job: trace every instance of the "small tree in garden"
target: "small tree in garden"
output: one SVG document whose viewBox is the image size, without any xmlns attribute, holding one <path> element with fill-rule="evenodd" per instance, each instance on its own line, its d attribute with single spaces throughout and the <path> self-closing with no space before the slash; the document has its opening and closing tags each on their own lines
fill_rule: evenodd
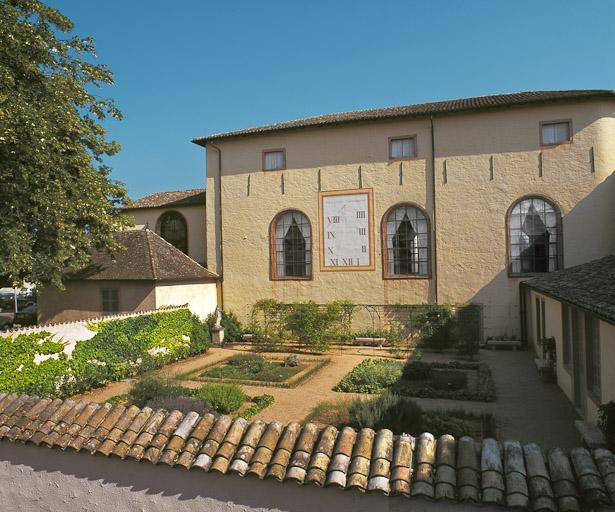
<svg viewBox="0 0 615 512">
<path fill-rule="evenodd" d="M 330 346 L 330 338 L 332 334 L 332 329 L 339 320 L 340 316 L 340 306 L 335 303 L 330 303 L 322 307 L 311 301 L 303 303 L 295 303 L 291 305 L 286 316 L 286 324 L 288 329 L 297 337 L 299 342 L 305 346 L 315 350 L 327 350 Z"/>
</svg>

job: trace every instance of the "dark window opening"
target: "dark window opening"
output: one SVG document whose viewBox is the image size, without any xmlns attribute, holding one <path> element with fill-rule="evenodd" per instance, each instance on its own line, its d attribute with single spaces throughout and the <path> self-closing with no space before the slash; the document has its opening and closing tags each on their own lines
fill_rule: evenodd
<svg viewBox="0 0 615 512">
<path fill-rule="evenodd" d="M 177 212 L 166 212 L 161 216 L 159 221 L 158 232 L 161 237 L 181 251 L 187 254 L 188 252 L 188 244 L 187 239 L 188 235 L 187 224 L 184 216 Z"/>
<path fill-rule="evenodd" d="M 119 312 L 119 293 L 118 289 L 102 289 L 102 312 L 105 314 L 110 314 Z"/>
</svg>

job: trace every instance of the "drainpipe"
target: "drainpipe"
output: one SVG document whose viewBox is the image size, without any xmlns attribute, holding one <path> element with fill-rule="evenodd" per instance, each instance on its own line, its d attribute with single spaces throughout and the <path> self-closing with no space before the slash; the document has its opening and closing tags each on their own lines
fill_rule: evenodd
<svg viewBox="0 0 615 512">
<path fill-rule="evenodd" d="M 433 243 L 433 272 L 434 294 L 434 302 L 438 304 L 438 271 L 437 248 L 437 239 L 436 196 L 436 181 L 435 158 L 435 141 L 433 117 L 434 116 L 430 115 L 431 141 L 432 186 L 432 221 Z"/>
<path fill-rule="evenodd" d="M 218 269 L 217 267 L 217 272 L 220 278 L 220 309 L 224 309 L 223 279 L 224 271 L 223 246 L 222 212 L 222 187 L 221 183 L 222 177 L 222 154 L 220 148 L 211 143 L 207 143 L 205 148 L 209 147 L 213 148 L 218 154 L 217 196 L 218 196 L 218 209 L 217 213 L 219 222 L 219 230 L 218 234 L 220 261 Z"/>
</svg>

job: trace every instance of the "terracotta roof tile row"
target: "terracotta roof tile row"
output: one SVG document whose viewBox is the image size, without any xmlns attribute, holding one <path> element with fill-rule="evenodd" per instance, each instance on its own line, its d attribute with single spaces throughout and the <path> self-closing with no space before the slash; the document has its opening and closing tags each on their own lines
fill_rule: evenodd
<svg viewBox="0 0 615 512">
<path fill-rule="evenodd" d="M 151 230 L 144 228 L 142 229 L 132 229 L 115 233 L 114 238 L 125 248 L 112 255 L 105 251 L 97 251 L 92 254 L 91 263 L 82 270 L 67 272 L 67 277 L 74 280 L 144 280 L 161 282 L 186 281 L 201 281 L 212 282 L 217 280 L 218 276 L 205 268 Z"/>
<path fill-rule="evenodd" d="M 397 435 L 386 429 L 379 430 L 326 427 L 322 429 L 313 424 L 263 422 L 192 412 L 184 415 L 180 412 L 75 401 L 0 394 L 0 439 L 167 465 L 193 470 L 210 471 L 324 486 L 394 495 L 463 502 L 493 504 L 544 512 L 574 512 L 615 505 L 615 455 L 606 449 L 576 448 L 568 452 L 554 448 L 545 454 L 536 444 L 523 445 L 516 441 L 499 442 L 489 438 L 478 442 L 468 436 L 457 439 L 447 434 L 436 439 L 431 433 L 424 433 L 415 438 L 407 434 Z"/>
<path fill-rule="evenodd" d="M 139 199 L 124 207 L 124 209 L 156 208 L 167 207 L 165 208 L 188 206 L 205 206 L 205 189 L 188 189 L 186 190 L 159 192 L 151 194 Z"/>
<path fill-rule="evenodd" d="M 402 106 L 337 113 L 316 116 L 205 136 L 193 139 L 193 143 L 204 146 L 211 141 L 295 129 L 360 122 L 400 118 L 413 118 L 469 111 L 475 111 L 517 106 L 548 102 L 579 100 L 593 98 L 615 98 L 615 91 L 609 90 L 558 90 L 554 91 L 531 91 L 473 97 Z"/>
</svg>

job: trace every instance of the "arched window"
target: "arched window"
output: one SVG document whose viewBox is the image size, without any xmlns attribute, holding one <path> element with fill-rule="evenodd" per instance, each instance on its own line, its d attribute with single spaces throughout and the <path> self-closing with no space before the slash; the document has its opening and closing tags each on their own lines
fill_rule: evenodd
<svg viewBox="0 0 615 512">
<path fill-rule="evenodd" d="M 271 227 L 272 274 L 272 278 L 310 278 L 312 273 L 312 266 L 311 251 L 312 247 L 311 236 L 311 228 L 308 218 L 301 212 L 293 210 L 280 213 L 274 220 Z"/>
<path fill-rule="evenodd" d="M 181 251 L 187 254 L 188 252 L 188 234 L 187 223 L 183 215 L 175 211 L 169 211 L 161 215 L 157 223 L 157 232 L 161 237 Z"/>
<path fill-rule="evenodd" d="M 383 243 L 384 277 L 429 276 L 429 246 L 430 230 L 428 218 L 423 210 L 413 204 L 404 204 L 395 206 L 388 211 L 383 218 Z"/>
<path fill-rule="evenodd" d="M 550 272 L 558 269 L 560 254 L 560 215 L 556 206 L 548 200 L 538 197 L 526 197 L 516 202 L 509 211 L 508 223 L 509 229 L 509 248 L 510 274 L 520 274 Z"/>
</svg>

